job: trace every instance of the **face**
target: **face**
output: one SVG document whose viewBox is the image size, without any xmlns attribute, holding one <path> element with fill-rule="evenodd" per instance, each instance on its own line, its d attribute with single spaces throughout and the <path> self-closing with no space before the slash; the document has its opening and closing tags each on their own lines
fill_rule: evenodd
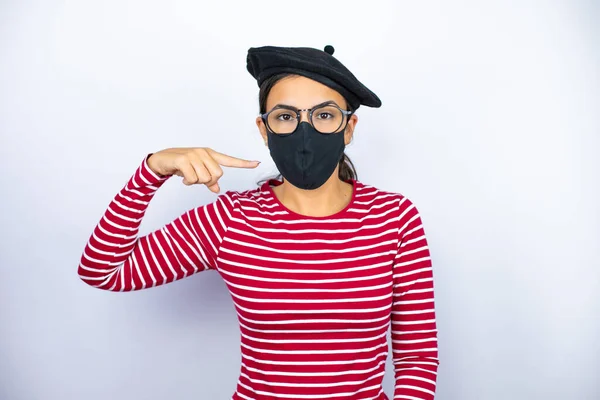
<svg viewBox="0 0 600 400">
<path fill-rule="evenodd" d="M 272 88 L 268 96 L 266 106 L 266 111 L 269 111 L 278 105 L 285 105 L 292 106 L 298 109 L 304 109 L 311 108 L 316 105 L 331 101 L 335 102 L 341 109 L 347 109 L 347 104 L 342 95 L 329 87 L 311 79 L 301 76 L 289 76 L 278 81 Z M 354 129 L 358 120 L 357 115 L 353 115 L 349 118 L 347 126 L 344 132 L 344 139 L 346 146 L 351 142 Z M 265 124 L 261 117 L 257 117 L 256 122 L 262 137 L 267 146 L 267 132 Z M 308 115 L 304 111 L 301 116 L 301 121 L 308 121 Z"/>
</svg>

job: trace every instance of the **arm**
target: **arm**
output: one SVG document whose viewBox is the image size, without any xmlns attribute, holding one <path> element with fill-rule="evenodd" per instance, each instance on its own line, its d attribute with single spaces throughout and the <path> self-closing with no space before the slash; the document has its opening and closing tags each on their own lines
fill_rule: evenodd
<svg viewBox="0 0 600 400">
<path fill-rule="evenodd" d="M 231 213 L 231 202 L 226 196 L 220 196 L 216 202 L 190 210 L 168 224 L 146 236 L 138 237 L 138 232 L 142 219 L 151 200 L 156 192 L 168 178 L 156 175 L 148 166 L 146 158 L 124 187 L 114 198 L 93 232 L 84 250 L 78 269 L 79 276 L 88 285 L 105 290 L 114 291 L 130 291 L 143 289 L 169 283 L 207 269 L 215 269 L 218 248 L 226 230 L 226 225 Z"/>
<path fill-rule="evenodd" d="M 435 394 L 438 363 L 437 336 L 437 329 L 435 317 L 432 266 L 428 245 L 420 216 L 417 209 L 407 198 L 403 198 L 400 203 L 401 212 L 398 249 L 393 268 L 394 290 L 392 313 L 392 339 L 393 361 L 395 373 L 395 386 L 394 399 L 423 400 L 433 400 Z"/>
</svg>

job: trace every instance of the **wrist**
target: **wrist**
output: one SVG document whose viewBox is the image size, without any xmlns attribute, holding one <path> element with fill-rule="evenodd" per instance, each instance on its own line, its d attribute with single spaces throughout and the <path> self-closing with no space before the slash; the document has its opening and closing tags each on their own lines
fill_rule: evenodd
<svg viewBox="0 0 600 400">
<path fill-rule="evenodd" d="M 147 155 L 145 161 L 145 165 L 147 169 L 151 174 L 155 176 L 155 178 L 160 180 L 164 180 L 169 179 L 170 175 L 164 173 L 159 166 L 159 162 L 157 162 L 157 154 L 151 153 Z"/>
<path fill-rule="evenodd" d="M 149 153 L 146 158 L 146 163 L 149 169 L 155 174 L 160 177 L 165 177 L 164 173 L 163 175 L 157 164 L 157 158 L 155 153 Z"/>
</svg>

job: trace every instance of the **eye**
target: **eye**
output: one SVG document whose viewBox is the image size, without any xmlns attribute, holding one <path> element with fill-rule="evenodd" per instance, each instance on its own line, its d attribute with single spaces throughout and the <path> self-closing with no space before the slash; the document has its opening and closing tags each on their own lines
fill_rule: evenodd
<svg viewBox="0 0 600 400">
<path fill-rule="evenodd" d="M 282 111 L 284 112 L 277 113 L 275 116 L 276 119 L 280 121 L 284 121 L 285 122 L 294 120 L 296 117 L 296 115 L 288 111 Z"/>
<path fill-rule="evenodd" d="M 329 119 L 333 118 L 333 115 L 331 113 L 325 112 L 320 112 L 317 114 L 317 118 L 325 120 L 325 119 Z"/>
</svg>

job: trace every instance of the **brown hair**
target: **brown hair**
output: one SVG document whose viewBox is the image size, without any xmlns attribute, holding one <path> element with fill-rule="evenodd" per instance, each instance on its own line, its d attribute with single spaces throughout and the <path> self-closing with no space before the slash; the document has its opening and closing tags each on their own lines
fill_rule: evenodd
<svg viewBox="0 0 600 400">
<path fill-rule="evenodd" d="M 275 75 L 265 80 L 259 88 L 259 110 L 261 114 L 266 113 L 266 105 L 268 96 L 271 90 L 276 83 L 287 76 L 291 76 L 293 74 L 285 73 Z M 339 163 L 339 171 L 338 175 L 340 180 L 344 181 L 355 180 L 357 179 L 357 173 L 353 163 L 348 156 L 344 153 Z M 281 173 L 276 179 L 281 180 Z M 349 110 L 351 109 L 348 102 L 347 102 Z"/>
</svg>

